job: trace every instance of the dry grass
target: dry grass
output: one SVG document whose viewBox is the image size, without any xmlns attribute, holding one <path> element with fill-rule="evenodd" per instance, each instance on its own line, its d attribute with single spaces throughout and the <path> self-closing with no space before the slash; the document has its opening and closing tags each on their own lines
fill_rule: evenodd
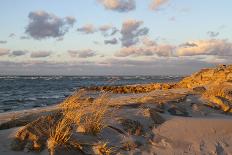
<svg viewBox="0 0 232 155">
<path fill-rule="evenodd" d="M 108 103 L 109 99 L 107 95 L 105 94 L 102 95 L 93 101 L 86 98 L 85 91 L 81 90 L 77 92 L 76 92 L 65 100 L 64 102 L 59 105 L 61 112 L 63 116 L 61 120 L 55 125 L 52 126 L 50 130 L 50 134 L 48 139 L 47 141 L 47 145 L 49 150 L 54 153 L 55 148 L 58 147 L 69 147 L 73 148 L 73 147 L 78 149 L 81 150 L 81 145 L 76 141 L 72 141 L 71 137 L 73 130 L 77 129 L 81 126 L 86 134 L 90 134 L 95 135 L 101 131 L 106 125 L 105 122 L 105 118 L 109 116 L 108 113 Z M 106 149 L 105 145 L 106 153 L 110 151 Z"/>
<path fill-rule="evenodd" d="M 232 112 L 231 108 L 232 106 L 232 85 L 230 84 L 222 84 L 220 85 L 212 86 L 205 92 L 202 95 L 203 98 L 208 100 L 218 105 L 223 111 L 228 112 Z"/>
<path fill-rule="evenodd" d="M 54 150 L 57 148 L 62 148 L 64 147 L 68 149 L 68 148 L 72 148 L 76 149 L 81 150 L 81 145 L 76 141 L 72 139 L 71 140 L 72 130 L 72 121 L 69 119 L 65 117 L 64 116 L 57 124 L 57 125 L 50 128 L 50 135 L 47 141 L 47 146 L 50 151 L 51 154 L 54 154 Z"/>
<path fill-rule="evenodd" d="M 109 155 L 113 154 L 114 150 L 113 152 L 113 147 L 108 146 L 108 144 L 106 141 L 105 143 L 101 142 L 98 144 L 97 143 L 96 150 L 98 152 L 95 152 L 99 155 Z"/>
<path fill-rule="evenodd" d="M 72 133 L 71 131 L 71 127 L 70 122 L 67 118 L 63 118 L 62 120 L 58 122 L 56 126 L 51 128 L 50 130 L 50 134 L 49 138 L 47 142 L 48 148 L 51 150 L 55 148 L 56 146 L 67 145 L 68 142 L 70 138 Z"/>
<path fill-rule="evenodd" d="M 87 134 L 92 134 L 94 135 L 100 132 L 105 126 L 105 118 L 109 116 L 109 107 L 108 109 L 109 98 L 107 94 L 104 94 L 92 101 L 87 98 L 86 100 L 85 96 L 85 92 L 82 90 L 75 93 L 64 101 L 60 106 L 62 110 L 64 116 L 72 121 L 76 126 L 76 127 L 81 126 Z"/>
</svg>

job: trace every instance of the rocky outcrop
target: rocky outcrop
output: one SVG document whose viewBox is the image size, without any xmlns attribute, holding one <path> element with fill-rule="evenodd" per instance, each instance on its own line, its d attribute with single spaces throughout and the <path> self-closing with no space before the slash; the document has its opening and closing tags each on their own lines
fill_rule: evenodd
<svg viewBox="0 0 232 155">
<path fill-rule="evenodd" d="M 91 87 L 87 88 L 87 90 L 100 91 L 105 91 L 109 92 L 125 94 L 128 93 L 143 93 L 150 92 L 156 90 L 165 90 L 173 88 L 176 85 L 172 83 L 153 83 L 151 84 L 143 84 L 133 85 L 117 86 L 105 86 L 95 87 Z"/>
<path fill-rule="evenodd" d="M 176 87 L 188 88 L 192 88 L 202 86 L 215 84 L 217 85 L 226 82 L 232 82 L 232 65 L 227 65 L 229 66 L 223 65 L 221 65 L 215 68 L 207 69 L 203 69 L 200 71 L 195 73 L 190 76 L 185 78 L 181 81 L 178 83 L 177 83 Z"/>
<path fill-rule="evenodd" d="M 198 88 L 194 90 L 202 92 L 204 92 L 203 86 L 205 86 L 215 84 L 220 84 L 226 82 L 232 82 L 232 65 L 221 65 L 215 68 L 203 69 L 200 71 L 193 74 L 192 75 L 185 78 L 179 82 L 177 83 L 161 83 L 141 84 L 135 85 L 115 86 L 99 86 L 86 88 L 87 90 L 98 91 L 105 91 L 109 92 L 125 94 L 128 93 L 145 93 L 150 92 L 156 90 L 166 90 L 174 88 L 188 88 L 192 89 L 198 87 Z"/>
</svg>

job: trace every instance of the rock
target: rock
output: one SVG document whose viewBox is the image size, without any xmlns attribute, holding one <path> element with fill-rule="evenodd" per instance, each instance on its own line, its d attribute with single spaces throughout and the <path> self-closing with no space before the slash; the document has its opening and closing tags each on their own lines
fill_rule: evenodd
<svg viewBox="0 0 232 155">
<path fill-rule="evenodd" d="M 221 65 L 215 68 L 207 69 L 203 69 L 200 71 L 195 73 L 190 76 L 185 78 L 181 81 L 178 83 L 177 83 L 176 87 L 187 88 L 192 88 L 201 86 L 205 85 L 214 84 L 219 84 L 223 83 L 227 81 L 231 81 L 232 79 L 232 65 Z"/>
<path fill-rule="evenodd" d="M 207 89 L 203 86 L 199 86 L 201 87 L 194 87 L 193 90 L 194 92 L 199 93 L 204 93 L 206 90 Z"/>
<path fill-rule="evenodd" d="M 54 150 L 49 150 L 50 155 L 85 155 L 85 153 L 80 150 L 71 148 L 68 148 L 63 146 L 63 147 L 54 148 Z"/>
<path fill-rule="evenodd" d="M 179 107 L 175 105 L 172 105 L 168 110 L 168 111 L 171 115 L 182 116 L 188 117 L 189 115 L 186 109 L 182 107 Z"/>
<path fill-rule="evenodd" d="M 154 123 L 159 125 L 165 122 L 165 119 L 161 116 L 160 116 L 156 110 L 157 109 L 151 108 L 149 110 L 150 116 L 154 122 Z"/>
<path fill-rule="evenodd" d="M 15 151 L 20 151 L 24 149 L 25 144 L 20 141 L 20 140 L 16 138 L 16 139 L 13 140 L 10 145 L 10 148 Z"/>
</svg>

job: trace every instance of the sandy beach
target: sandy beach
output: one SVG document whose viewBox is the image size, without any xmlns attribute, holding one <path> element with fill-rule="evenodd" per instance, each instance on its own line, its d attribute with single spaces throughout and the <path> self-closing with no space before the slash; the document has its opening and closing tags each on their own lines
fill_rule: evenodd
<svg viewBox="0 0 232 155">
<path fill-rule="evenodd" d="M 111 93 L 102 92 L 103 96 L 94 99 L 86 96 L 84 91 L 80 91 L 75 93 L 59 105 L 14 112 L 9 112 L 0 114 L 0 154 L 8 155 L 21 154 L 57 154 L 55 155 L 64 154 L 116 154 L 120 155 L 131 154 L 141 154 L 174 155 L 188 154 L 230 155 L 232 151 L 232 132 L 231 97 L 232 85 L 230 82 L 232 71 L 232 66 L 220 66 L 220 67 L 201 71 L 196 73 L 169 87 L 157 87 L 157 84 L 129 86 L 113 87 L 106 89 L 117 89 L 116 94 L 113 90 Z M 52 133 L 54 127 L 57 137 L 53 140 Z M 142 87 L 147 90 L 143 92 L 136 91 Z M 209 76 L 214 70 L 214 75 L 210 80 Z M 125 93 L 124 88 L 130 90 L 130 93 Z M 99 90 L 104 91 L 105 88 L 96 88 Z M 61 125 L 64 120 L 65 125 Z M 120 89 L 122 93 L 117 92 Z"/>
</svg>

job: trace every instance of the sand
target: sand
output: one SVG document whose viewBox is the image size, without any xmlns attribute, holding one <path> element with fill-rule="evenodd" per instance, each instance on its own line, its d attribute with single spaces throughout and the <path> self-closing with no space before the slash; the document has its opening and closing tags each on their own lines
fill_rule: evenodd
<svg viewBox="0 0 232 155">
<path fill-rule="evenodd" d="M 119 146 L 123 143 L 130 141 L 139 141 L 142 145 L 128 151 L 120 150 L 115 154 L 139 154 L 176 155 L 186 154 L 199 155 L 203 154 L 222 155 L 228 155 L 232 154 L 232 116 L 221 112 L 223 111 L 213 109 L 204 105 L 204 102 L 198 94 L 192 94 L 189 89 L 173 89 L 164 91 L 157 90 L 149 93 L 139 94 L 115 95 L 111 97 L 110 105 L 117 108 L 116 116 L 108 122 L 111 126 L 117 129 L 109 128 L 104 129 L 100 134 L 101 139 L 109 141 L 111 145 Z M 58 106 L 50 106 L 52 107 L 38 108 L 31 110 L 27 110 L 0 114 L 0 125 L 13 120 L 20 121 L 21 119 L 30 121 L 39 117 L 55 111 Z M 16 131 L 21 127 L 20 124 L 16 124 L 8 129 L 0 130 L 0 154 L 5 155 L 26 154 L 30 155 L 38 154 L 45 155 L 49 153 L 46 149 L 41 152 L 31 152 L 27 150 L 21 151 L 12 151 L 10 146 Z M 140 135 L 127 135 L 123 132 L 127 131 L 121 126 L 117 124 L 118 117 L 120 118 L 139 121 L 143 127 L 143 133 Z M 158 114 L 165 120 L 157 120 L 157 116 L 153 119 L 151 115 L 147 116 L 147 111 L 152 109 L 156 111 L 164 110 Z M 98 140 L 91 137 L 76 135 L 76 137 L 85 142 Z M 173 106 L 178 109 L 177 113 L 173 113 Z M 156 105 L 165 104 L 161 109 Z M 156 121 L 156 125 L 154 125 L 154 121 Z M 123 131 L 121 133 L 117 131 Z"/>
</svg>

